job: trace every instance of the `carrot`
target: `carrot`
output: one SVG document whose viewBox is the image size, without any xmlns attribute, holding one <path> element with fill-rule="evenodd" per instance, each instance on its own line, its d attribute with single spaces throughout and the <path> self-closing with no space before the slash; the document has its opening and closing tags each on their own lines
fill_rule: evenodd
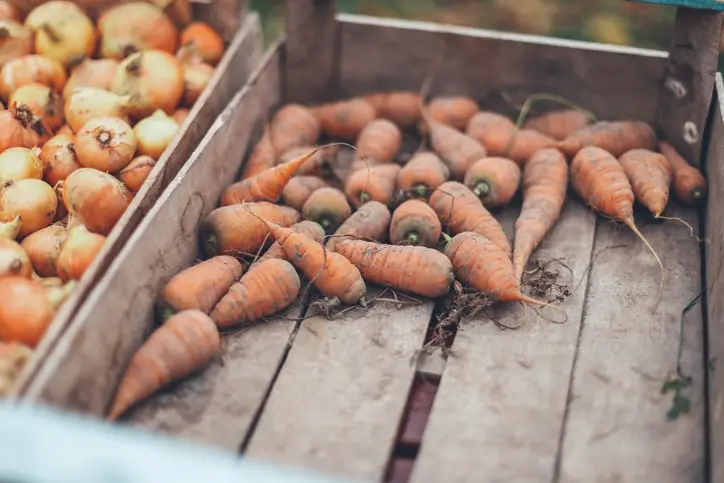
<svg viewBox="0 0 724 483">
<path fill-rule="evenodd" d="M 295 176 L 302 176 L 307 175 L 318 176 L 324 178 L 328 178 L 334 176 L 334 171 L 333 167 L 339 150 L 337 145 L 330 145 L 326 149 L 318 151 L 295 171 Z M 278 164 L 282 164 L 293 160 L 314 150 L 316 146 L 300 146 L 292 149 L 282 154 L 278 160 Z"/>
<path fill-rule="evenodd" d="M 462 180 L 470 166 L 478 160 L 487 156 L 486 148 L 473 138 L 451 127 L 437 121 L 424 114 L 425 123 L 430 136 L 430 144 L 432 148 L 442 159 L 448 167 L 452 178 L 456 180 Z"/>
<path fill-rule="evenodd" d="M 583 148 L 587 146 L 594 146 L 605 150 L 615 157 L 619 157 L 627 151 L 638 148 L 655 150 L 657 142 L 657 137 L 651 126 L 643 122 L 630 120 L 610 122 L 601 121 L 574 132 L 563 140 L 558 142 L 557 147 L 567 155 L 572 158 Z"/>
<path fill-rule="evenodd" d="M 290 228 L 293 232 L 303 234 L 316 241 L 321 243 L 325 235 L 324 229 L 316 222 L 308 220 L 304 220 L 294 224 Z M 276 240 L 265 253 L 251 265 L 250 269 L 259 266 L 262 261 L 271 258 L 277 258 L 287 260 L 286 253 Z"/>
<path fill-rule="evenodd" d="M 707 183 L 701 172 L 695 167 L 691 165 L 682 157 L 678 153 L 671 144 L 662 140 L 659 144 L 659 148 L 662 154 L 666 157 L 673 171 L 673 190 L 676 196 L 682 203 L 693 206 L 699 204 L 706 197 L 707 191 Z"/>
<path fill-rule="evenodd" d="M 643 149 L 633 149 L 625 153 L 618 159 L 632 187 L 636 200 L 649 209 L 658 218 L 664 210 L 668 202 L 672 170 L 666 158 L 661 154 Z"/>
<path fill-rule="evenodd" d="M 504 253 L 510 256 L 512 251 L 508 240 L 501 226 L 482 204 L 476 195 L 463 184 L 453 181 L 449 181 L 439 186 L 429 199 L 429 203 L 442 223 L 447 226 L 451 233 L 456 234 L 469 231 L 477 233 L 486 237 L 502 249 Z"/>
<path fill-rule="evenodd" d="M 513 122 L 506 117 L 496 113 L 483 111 L 472 117 L 468 123 L 466 133 L 485 147 L 489 156 L 507 157 L 522 165 L 538 150 L 555 146 L 555 140 L 537 131 L 529 129 L 518 130 Z"/>
<path fill-rule="evenodd" d="M 387 204 L 393 200 L 396 179 L 401 169 L 400 165 L 392 164 L 381 164 L 365 169 L 361 169 L 354 171 L 350 174 L 345 182 L 345 193 L 352 202 L 355 207 L 359 207 L 366 202 L 372 200 Z"/>
<path fill-rule="evenodd" d="M 454 278 L 450 259 L 436 250 L 422 246 L 400 246 L 380 244 L 362 240 L 348 240 L 340 241 L 336 251 L 346 258 L 361 271 L 363 278 L 370 282 L 413 294 L 434 298 L 448 293 Z"/>
<path fill-rule="evenodd" d="M 254 264 L 254 268 L 249 270 L 239 281 L 232 286 L 211 311 L 210 317 L 220 329 L 228 328 L 234 326 L 248 326 L 255 322 L 280 311 L 292 304 L 296 299 L 299 293 L 301 285 L 299 276 L 292 265 L 288 261 L 278 258 L 269 258 Z"/>
<path fill-rule="evenodd" d="M 260 140 L 256 144 L 249 158 L 244 166 L 240 179 L 246 179 L 257 175 L 268 169 L 273 168 L 276 164 L 276 152 L 272 143 L 269 129 L 266 129 Z"/>
<path fill-rule="evenodd" d="M 500 207 L 508 204 L 517 191 L 520 184 L 521 174 L 519 166 L 513 161 L 507 158 L 499 157 L 487 157 L 478 161 L 470 167 L 464 179 L 465 185 L 477 195 L 486 207 Z"/>
<path fill-rule="evenodd" d="M 555 148 L 546 148 L 535 153 L 524 167 L 523 174 L 523 202 L 521 210 L 515 225 L 515 232 L 513 256 L 513 263 L 516 280 L 520 283 L 523 271 L 532 253 L 555 223 L 559 217 L 566 197 L 568 182 L 568 165 L 565 156 Z"/>
<path fill-rule="evenodd" d="M 395 210 L 392 216 L 389 233 L 390 242 L 395 245 L 400 244 L 419 245 L 421 246 L 432 247 L 436 245 L 441 235 L 442 229 L 440 222 L 434 210 L 425 202 L 418 200 L 408 200 L 398 206 Z"/>
<path fill-rule="evenodd" d="M 54 224 L 28 235 L 21 243 L 21 247 L 25 250 L 36 273 L 42 277 L 58 277 L 57 262 L 61 251 L 61 248 L 66 241 L 68 234 L 66 228 L 59 224 Z"/>
<path fill-rule="evenodd" d="M 556 146 L 556 141 L 553 139 L 532 129 L 520 129 L 517 133 L 507 154 L 508 157 L 516 162 L 520 165 L 527 163 L 531 156 L 539 150 Z"/>
<path fill-rule="evenodd" d="M 282 199 L 285 204 L 299 211 L 303 208 L 304 204 L 314 191 L 324 187 L 328 186 L 327 182 L 316 176 L 294 176 L 289 181 L 284 188 L 282 192 Z"/>
<path fill-rule="evenodd" d="M 281 154 L 297 147 L 312 145 L 317 141 L 320 135 L 320 124 L 313 111 L 306 107 L 299 104 L 287 104 L 277 111 L 270 122 L 269 126 L 271 141 L 276 154 Z"/>
<path fill-rule="evenodd" d="M 197 310 L 187 310 L 174 315 L 152 333 L 148 339 L 133 356 L 119 385 L 107 420 L 115 420 L 137 403 L 171 383 L 199 370 L 210 362 L 220 349 L 221 339 L 216 325 L 206 314 Z"/>
<path fill-rule="evenodd" d="M 396 183 L 397 189 L 406 192 L 410 192 L 414 197 L 425 198 L 435 189 L 440 185 L 449 179 L 450 172 L 447 167 L 436 154 L 430 151 L 420 151 L 414 155 L 402 168 L 397 178 Z"/>
<path fill-rule="evenodd" d="M 522 127 L 535 130 L 556 140 L 562 140 L 577 130 L 585 128 L 590 123 L 590 115 L 577 109 L 564 109 L 549 112 L 528 120 Z"/>
<path fill-rule="evenodd" d="M 323 133 L 332 138 L 336 138 L 351 141 L 355 141 L 366 125 L 377 117 L 375 109 L 371 104 L 362 98 L 354 98 L 352 99 L 323 104 L 314 108 L 313 111 L 320 123 L 321 127 Z"/>
<path fill-rule="evenodd" d="M 328 187 L 323 187 L 313 192 L 303 206 L 302 213 L 304 219 L 317 222 L 327 232 L 333 232 L 347 219 L 351 216 L 351 209 L 347 201 L 345 194 L 336 188 Z"/>
<path fill-rule="evenodd" d="M 157 302 L 158 312 L 164 320 L 179 312 L 192 309 L 201 311 L 208 314 L 220 300 L 241 277 L 243 270 L 242 265 L 232 256 L 220 255 L 194 265 L 183 270 L 171 278 L 159 295 Z"/>
<path fill-rule="evenodd" d="M 479 111 L 479 107 L 475 100 L 471 98 L 463 96 L 439 96 L 431 100 L 427 107 L 430 117 L 436 121 L 454 128 L 460 131 L 465 130 L 467 124 L 471 117 Z"/>
<path fill-rule="evenodd" d="M 267 243 L 271 244 L 269 231 L 265 225 L 249 212 L 249 210 L 258 215 L 277 224 L 284 226 L 290 226 L 299 221 L 300 216 L 299 212 L 289 207 L 279 206 L 266 202 L 259 202 L 233 205 L 217 208 L 208 215 L 201 224 L 199 231 L 203 249 L 208 256 L 215 256 L 219 254 L 249 257 L 254 257 L 257 251 Z"/>
<path fill-rule="evenodd" d="M 394 91 L 390 92 L 371 94 L 364 97 L 375 109 L 379 117 L 390 120 L 403 129 L 411 128 L 416 126 L 421 117 L 421 111 L 420 109 L 421 101 L 420 97 L 417 93 L 405 91 Z"/>
<path fill-rule="evenodd" d="M 402 134 L 399 128 L 391 121 L 384 119 L 375 119 L 367 124 L 362 130 L 356 141 L 357 153 L 357 158 L 354 163 L 352 169 L 360 169 L 370 165 L 385 163 L 390 163 L 394 161 L 402 145 Z"/>
<path fill-rule="evenodd" d="M 391 219 L 390 211 L 387 206 L 382 203 L 375 201 L 369 201 L 365 203 L 342 224 L 334 233 L 334 237 L 330 237 L 326 243 L 326 246 L 329 250 L 334 251 L 338 243 L 349 238 L 342 236 L 346 235 L 376 240 L 381 242 L 386 238 Z"/>
</svg>

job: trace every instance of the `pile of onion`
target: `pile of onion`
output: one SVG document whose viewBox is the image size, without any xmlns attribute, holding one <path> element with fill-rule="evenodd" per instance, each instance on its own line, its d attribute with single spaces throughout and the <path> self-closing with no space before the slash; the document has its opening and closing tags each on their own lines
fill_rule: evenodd
<svg viewBox="0 0 724 483">
<path fill-rule="evenodd" d="M 27 16 L 24 25 L 35 32 L 35 52 L 47 58 L 55 60 L 67 66 L 79 55 L 89 56 L 94 53 L 97 41 L 96 29 L 91 19 L 74 3 L 66 1 L 50 1 L 34 8 Z"/>
<path fill-rule="evenodd" d="M 148 2 L 130 2 L 110 8 L 101 16 L 98 22 L 98 27 L 100 31 L 100 52 L 102 57 L 121 59 L 142 50 L 156 49 L 170 53 L 174 53 L 177 47 L 179 34 L 174 24 L 161 9 Z"/>
<path fill-rule="evenodd" d="M 181 60 L 184 76 L 184 94 L 182 100 L 183 105 L 192 107 L 199 98 L 213 76 L 215 71 L 214 67 L 203 61 L 201 57 L 188 51 L 185 47 L 176 56 Z"/>
<path fill-rule="evenodd" d="M 180 126 L 174 118 L 168 115 L 163 110 L 157 110 L 154 114 L 138 122 L 133 129 L 138 147 L 138 154 L 148 156 L 155 160 L 159 159 L 178 131 Z"/>
<path fill-rule="evenodd" d="M 82 168 L 70 174 L 65 181 L 63 191 L 64 203 L 70 215 L 74 217 L 91 232 L 107 236 L 125 211 L 130 201 L 127 188 L 117 179 L 110 174 L 91 168 Z"/>
<path fill-rule="evenodd" d="M 84 87 L 93 87 L 109 91 L 119 65 L 119 61 L 115 59 L 98 59 L 82 58 L 76 63 L 69 66 L 71 73 L 63 91 L 63 98 L 68 99 L 76 89 Z"/>
<path fill-rule="evenodd" d="M 77 133 L 86 123 L 92 119 L 100 117 L 114 117 L 127 120 L 126 114 L 128 106 L 130 100 L 130 96 L 119 96 L 113 93 L 99 88 L 91 87 L 83 87 L 75 90 L 71 96 L 66 99 L 65 107 L 64 111 L 66 120 L 72 131 Z"/>
<path fill-rule="evenodd" d="M 106 237 L 91 232 L 81 225 L 74 227 L 68 231 L 67 240 L 62 246 L 57 261 L 57 272 L 59 277 L 64 281 L 73 280 L 79 280 L 91 264 L 104 245 Z"/>
<path fill-rule="evenodd" d="M 10 221 L 18 214 L 21 218 L 22 222 L 18 236 L 24 237 L 50 225 L 55 217 L 58 202 L 53 188 L 42 180 L 34 179 L 24 179 L 16 181 L 5 181 L 0 188 L 0 221 Z"/>
<path fill-rule="evenodd" d="M 26 106 L 18 106 L 13 111 L 7 110 L 0 111 L 0 153 L 12 147 L 22 147 L 31 148 L 40 145 L 46 136 L 46 131 L 42 124 L 32 113 Z"/>
<path fill-rule="evenodd" d="M 144 154 L 133 159 L 119 174 L 120 179 L 131 192 L 136 192 L 140 189 L 152 170 L 156 163 L 156 161 L 151 157 Z"/>
<path fill-rule="evenodd" d="M 9 102 L 9 107 L 13 110 L 17 110 L 17 106 L 26 106 L 38 120 L 42 122 L 46 130 L 53 132 L 60 128 L 64 122 L 64 107 L 63 98 L 49 87 L 43 84 L 37 83 L 32 83 L 21 86 L 10 95 Z"/>
<path fill-rule="evenodd" d="M 4 65 L 0 71 L 0 98 L 7 103 L 12 92 L 24 84 L 37 83 L 47 85 L 57 92 L 61 92 L 67 81 L 67 76 L 65 68 L 60 62 L 40 55 L 33 54 L 24 56 L 11 60 Z"/>
<path fill-rule="evenodd" d="M 10 180 L 35 179 L 42 180 L 44 172 L 44 166 L 39 156 L 40 152 L 40 148 L 35 148 L 14 147 L 5 150 L 0 155 L 0 180 Z"/>
<path fill-rule="evenodd" d="M 10 19 L 2 19 L 0 22 L 0 67 L 4 66 L 8 61 L 33 53 L 33 32 L 23 26 L 17 21 Z"/>
<path fill-rule="evenodd" d="M 181 34 L 181 43 L 182 47 L 191 49 L 200 57 L 202 61 L 214 66 L 220 61 L 224 53 L 225 48 L 223 40 L 215 30 L 207 24 L 202 22 L 193 22 L 184 28 Z"/>
<path fill-rule="evenodd" d="M 40 159 L 44 166 L 44 172 L 45 180 L 50 184 L 54 186 L 60 181 L 65 180 L 70 173 L 82 167 L 76 155 L 74 145 L 74 136 L 71 134 L 58 134 L 45 143 L 40 153 Z"/>
<path fill-rule="evenodd" d="M 54 224 L 29 235 L 22 241 L 20 245 L 24 250 L 35 272 L 41 277 L 58 277 L 57 262 L 62 247 L 68 236 L 66 229 L 62 224 Z"/>
<path fill-rule="evenodd" d="M 76 135 L 74 143 L 75 152 L 81 165 L 88 168 L 94 168 L 101 171 L 113 173 L 119 172 L 132 160 L 137 148 L 137 143 L 134 131 L 129 124 L 119 118 L 113 117 L 97 117 L 86 122 Z"/>
</svg>

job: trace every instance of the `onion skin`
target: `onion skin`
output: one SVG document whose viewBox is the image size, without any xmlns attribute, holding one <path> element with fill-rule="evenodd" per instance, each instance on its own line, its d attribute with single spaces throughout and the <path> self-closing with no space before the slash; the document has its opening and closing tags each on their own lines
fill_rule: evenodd
<svg viewBox="0 0 724 483">
<path fill-rule="evenodd" d="M 55 130 L 55 135 L 69 135 L 74 136 L 74 132 L 73 131 L 68 124 L 64 124 L 64 125 L 60 127 L 56 132 Z"/>
<path fill-rule="evenodd" d="M 35 179 L 25 179 L 17 181 L 6 181 L 0 189 L 0 221 L 6 222 L 12 220 L 16 215 L 20 215 L 22 222 L 18 236 L 23 237 L 50 225 L 55 217 L 58 201 L 52 187 L 43 181 Z"/>
<path fill-rule="evenodd" d="M 107 236 L 124 213 L 130 202 L 127 189 L 120 181 L 111 175 L 91 168 L 81 168 L 68 176 L 64 183 L 63 194 L 64 203 L 70 214 L 91 232 Z"/>
<path fill-rule="evenodd" d="M 76 135 L 74 145 L 76 154 L 81 165 L 88 168 L 94 168 L 101 171 L 115 173 L 121 170 L 132 160 L 137 148 L 137 142 L 132 128 L 123 119 L 112 117 L 100 117 L 89 120 Z"/>
<path fill-rule="evenodd" d="M 21 18 L 19 10 L 16 7 L 5 0 L 0 0 L 0 19 L 7 20 L 14 20 L 19 22 Z"/>
<path fill-rule="evenodd" d="M 188 117 L 191 111 L 187 108 L 178 108 L 173 114 L 173 118 L 178 122 L 179 126 L 183 124 Z"/>
<path fill-rule="evenodd" d="M 35 52 L 48 58 L 56 60 L 65 66 L 69 65 L 77 55 L 92 56 L 97 42 L 97 33 L 93 22 L 78 6 L 71 2 L 61 1 L 51 1 L 38 6 L 31 11 L 26 18 L 25 25 L 35 31 Z"/>
<path fill-rule="evenodd" d="M 108 10 L 99 18 L 98 25 L 101 34 L 100 49 L 101 57 L 123 59 L 129 55 L 144 50 L 155 49 L 173 53 L 177 50 L 179 34 L 174 24 L 162 10 L 150 3 L 144 2 L 132 2 L 113 7 Z"/>
<path fill-rule="evenodd" d="M 57 207 L 56 214 L 53 221 L 54 223 L 63 221 L 68 216 L 68 212 L 64 202 L 63 195 L 64 181 L 58 181 L 53 187 L 58 203 Z"/>
<path fill-rule="evenodd" d="M 66 228 L 59 224 L 53 224 L 28 236 L 22 241 L 21 245 L 28 257 L 32 267 L 39 276 L 45 278 L 58 276 L 57 267 L 57 262 L 62 246 L 65 242 L 68 236 Z"/>
<path fill-rule="evenodd" d="M 32 83 L 21 86 L 10 95 L 9 104 L 11 110 L 16 110 L 17 106 L 24 105 L 28 107 L 35 117 L 39 118 L 44 124 L 47 130 L 53 132 L 60 128 L 64 122 L 64 104 L 62 96 L 55 92 L 49 87 L 43 84 L 37 83 Z"/>
<path fill-rule="evenodd" d="M 68 231 L 67 240 L 63 245 L 57 260 L 57 272 L 62 281 L 76 280 L 80 280 L 87 269 L 104 246 L 107 237 L 92 233 L 82 226 L 77 226 Z"/>
<path fill-rule="evenodd" d="M 0 153 L 12 147 L 20 147 L 31 148 L 40 145 L 43 139 L 38 130 L 45 132 L 45 128 L 38 122 L 27 108 L 23 107 L 14 111 L 0 111 Z"/>
<path fill-rule="evenodd" d="M 181 45 L 192 49 L 207 63 L 216 66 L 223 56 L 225 49 L 224 41 L 218 33 L 209 25 L 203 22 L 192 22 L 181 32 Z"/>
<path fill-rule="evenodd" d="M 132 160 L 119 174 L 120 179 L 131 192 L 138 192 L 154 167 L 157 162 L 152 157 L 145 155 L 141 155 Z"/>
<path fill-rule="evenodd" d="M 120 64 L 118 60 L 114 59 L 94 59 L 86 58 L 71 68 L 71 73 L 63 91 L 63 97 L 67 99 L 72 95 L 75 89 L 86 87 L 92 87 L 109 91 L 114 77 Z"/>
<path fill-rule="evenodd" d="M 13 147 L 3 151 L 0 155 L 0 180 L 11 180 L 15 181 L 25 179 L 42 179 L 44 170 L 43 163 L 39 157 L 40 149 L 36 148 Z"/>
<path fill-rule="evenodd" d="M 16 215 L 11 221 L 5 222 L 0 221 L 0 239 L 4 239 L 13 240 L 17 237 L 21 227 L 22 221 L 19 215 Z"/>
<path fill-rule="evenodd" d="M 17 276 L 0 277 L 0 299 L 4 301 L 0 306 L 0 339 L 4 342 L 18 342 L 33 348 L 38 344 L 54 316 L 54 308 L 43 285 L 38 280 L 32 280 Z"/>
<path fill-rule="evenodd" d="M 182 100 L 183 106 L 191 107 L 195 104 L 211 80 L 215 72 L 215 68 L 206 63 L 197 61 L 183 63 L 184 81 L 184 94 Z"/>
<path fill-rule="evenodd" d="M 30 279 L 33 273 L 33 268 L 29 256 L 20 244 L 12 240 L 0 238 L 0 278 L 5 276 L 14 275 Z"/>
<path fill-rule="evenodd" d="M 2 19 L 0 22 L 0 68 L 11 60 L 33 53 L 33 34 L 32 30 L 26 28 L 16 21 L 11 19 Z"/>
<path fill-rule="evenodd" d="M 0 71 L 0 96 L 3 101 L 7 102 L 12 92 L 22 85 L 33 83 L 40 83 L 51 87 L 54 91 L 58 92 L 62 91 L 67 81 L 67 77 L 65 69 L 63 65 L 57 61 L 38 55 L 28 55 L 8 61 Z"/>
<path fill-rule="evenodd" d="M 126 112 L 130 96 L 119 96 L 113 93 L 99 88 L 91 87 L 77 88 L 66 101 L 64 110 L 66 121 L 75 134 L 89 121 L 94 118 L 103 117 L 116 117 L 127 121 Z"/>
<path fill-rule="evenodd" d="M 60 181 L 65 180 L 70 173 L 82 167 L 77 158 L 74 147 L 74 136 L 71 134 L 58 134 L 45 143 L 40 153 L 40 159 L 44 166 L 44 178 L 50 185 L 54 186 Z"/>
<path fill-rule="evenodd" d="M 158 110 L 152 115 L 138 122 L 133 129 L 135 137 L 137 141 L 137 149 L 139 155 L 149 156 L 155 160 L 158 160 L 174 138 L 180 127 L 174 118 L 167 115 L 162 111 Z"/>
</svg>

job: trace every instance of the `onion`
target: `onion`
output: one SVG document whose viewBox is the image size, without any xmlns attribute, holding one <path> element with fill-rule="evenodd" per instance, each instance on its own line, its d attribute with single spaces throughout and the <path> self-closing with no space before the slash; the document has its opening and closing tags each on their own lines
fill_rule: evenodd
<svg viewBox="0 0 724 483">
<path fill-rule="evenodd" d="M 42 121 L 48 130 L 54 131 L 61 127 L 64 121 L 64 104 L 61 95 L 55 92 L 49 87 L 43 84 L 36 83 L 32 83 L 21 86 L 12 93 L 9 100 L 9 107 L 14 110 L 16 106 L 25 105 L 29 108 L 33 115 Z"/>
<path fill-rule="evenodd" d="M 9 275 L 15 275 L 27 278 L 31 277 L 33 273 L 33 268 L 28 255 L 20 244 L 12 240 L 0 238 L 0 278 Z"/>
<path fill-rule="evenodd" d="M 92 233 L 82 226 L 77 226 L 69 230 L 67 240 L 63 245 L 57 261 L 57 272 L 61 279 L 65 281 L 72 280 L 80 280 L 85 272 L 102 248 L 106 240 L 105 236 Z"/>
<path fill-rule="evenodd" d="M 113 7 L 106 11 L 99 20 L 98 25 L 101 35 L 100 53 L 102 57 L 121 59 L 129 55 L 142 50 L 157 49 L 172 53 L 176 51 L 179 34 L 174 24 L 161 9 L 147 2 L 132 2 Z"/>
<path fill-rule="evenodd" d="M 16 215 L 13 219 L 7 222 L 0 222 L 0 239 L 6 239 L 13 240 L 17 237 L 21 227 L 22 221 L 19 215 Z"/>
<path fill-rule="evenodd" d="M 21 246 L 37 274 L 42 277 L 55 277 L 58 275 L 57 268 L 57 262 L 62 245 L 65 243 L 68 235 L 65 227 L 59 224 L 53 224 L 34 233 L 28 236 L 22 241 Z"/>
<path fill-rule="evenodd" d="M 133 130 L 130 125 L 121 119 L 113 117 L 100 117 L 89 120 L 77 133 L 74 144 L 76 154 L 81 165 L 88 168 L 94 168 L 101 171 L 115 173 L 121 170 L 132 160 L 137 147 L 137 142 Z"/>
<path fill-rule="evenodd" d="M 157 109 L 162 109 L 168 114 L 172 114 L 177 107 L 183 95 L 184 87 L 184 76 L 181 64 L 177 58 L 166 52 L 158 50 L 148 50 L 131 55 L 120 64 L 110 90 L 116 94 L 122 96 L 130 96 L 129 107 L 129 115 L 136 120 L 149 116 Z"/>
<path fill-rule="evenodd" d="M 38 6 L 31 11 L 26 18 L 25 25 L 35 31 L 35 52 L 48 58 L 56 60 L 66 66 L 78 55 L 85 55 L 90 56 L 94 53 L 97 40 L 96 28 L 90 18 L 74 3 L 66 1 L 51 1 Z"/>
<path fill-rule="evenodd" d="M 0 300 L 4 300 L 0 307 L 0 340 L 7 342 L 19 342 L 34 348 L 42 337 L 54 317 L 54 309 L 42 284 L 36 280 L 31 280 L 17 276 L 0 277 Z"/>
<path fill-rule="evenodd" d="M 224 42 L 220 35 L 208 24 L 201 22 L 192 22 L 181 32 L 181 45 L 185 47 L 191 47 L 205 62 L 215 66 L 221 60 L 225 49 Z"/>
<path fill-rule="evenodd" d="M 20 13 L 17 8 L 6 0 L 0 0 L 0 19 L 7 20 L 7 19 L 11 20 L 20 21 Z"/>
<path fill-rule="evenodd" d="M 64 181 L 58 181 L 53 187 L 54 193 L 55 191 L 58 206 L 56 212 L 53 222 L 61 222 L 68 217 L 68 211 L 65 205 L 63 197 Z"/>
<path fill-rule="evenodd" d="M 45 143 L 40 153 L 40 159 L 45 167 L 44 178 L 49 184 L 54 186 L 60 181 L 65 180 L 70 173 L 82 167 L 77 158 L 74 147 L 74 136 L 67 134 L 58 134 Z"/>
<path fill-rule="evenodd" d="M 161 110 L 157 110 L 153 115 L 146 118 L 137 123 L 133 130 L 138 144 L 138 154 L 149 156 L 155 160 L 159 159 L 178 131 L 180 126 L 173 117 L 170 117 Z"/>
<path fill-rule="evenodd" d="M 102 89 L 90 87 L 76 89 L 71 96 L 66 100 L 65 109 L 65 114 L 66 120 L 71 129 L 77 133 L 86 123 L 92 119 L 100 117 L 114 117 L 126 120 L 126 114 L 127 106 L 130 100 L 130 96 L 119 96 L 108 91 Z"/>
<path fill-rule="evenodd" d="M 6 181 L 0 190 L 0 221 L 11 221 L 16 215 L 20 215 L 22 222 L 18 236 L 23 237 L 50 225 L 55 217 L 58 201 L 55 193 L 50 185 L 41 180 L 33 179 L 24 179 L 16 181 Z"/>
<path fill-rule="evenodd" d="M 0 155 L 0 180 L 42 179 L 44 168 L 43 163 L 39 157 L 40 152 L 40 148 L 34 148 L 14 147 L 3 151 Z"/>
<path fill-rule="evenodd" d="M 24 27 L 17 21 L 9 19 L 4 19 L 0 21 L 0 67 L 4 66 L 8 61 L 33 53 L 33 31 Z"/>
<path fill-rule="evenodd" d="M 188 108 L 179 108 L 173 113 L 173 117 L 177 122 L 181 126 L 189 115 L 190 111 Z"/>
<path fill-rule="evenodd" d="M 184 93 L 182 101 L 183 105 L 192 107 L 201 95 L 213 76 L 215 71 L 214 67 L 197 59 L 193 59 L 182 63 L 184 78 Z"/>
<path fill-rule="evenodd" d="M 99 234 L 108 235 L 123 214 L 129 203 L 128 192 L 124 185 L 117 179 L 111 175 L 91 168 L 82 168 L 70 174 L 66 180 L 63 190 L 64 201 L 69 213 L 90 231 Z"/>
<path fill-rule="evenodd" d="M 64 98 L 69 98 L 77 88 L 88 87 L 94 87 L 100 89 L 109 90 L 119 65 L 118 61 L 114 59 L 93 59 L 85 58 L 71 68 L 71 74 L 67 82 L 63 91 Z"/>
<path fill-rule="evenodd" d="M 66 84 L 67 78 L 64 66 L 57 61 L 38 55 L 26 55 L 7 62 L 0 71 L 0 96 L 6 103 L 12 92 L 22 85 L 33 83 L 40 83 L 48 86 L 57 92 L 61 92 Z"/>
<path fill-rule="evenodd" d="M 56 132 L 55 130 L 55 135 L 59 135 L 64 134 L 74 136 L 74 133 L 68 124 L 64 124 L 64 125 L 60 127 Z"/>
<path fill-rule="evenodd" d="M 30 148 L 41 144 L 46 136 L 46 131 L 41 122 L 35 118 L 26 106 L 19 106 L 14 112 L 5 110 L 0 112 L 0 153 L 12 147 L 23 147 Z"/>
<path fill-rule="evenodd" d="M 133 192 L 137 192 L 140 189 L 157 162 L 151 157 L 147 155 L 141 155 L 132 160 L 119 174 L 119 177 L 126 187 Z"/>
</svg>

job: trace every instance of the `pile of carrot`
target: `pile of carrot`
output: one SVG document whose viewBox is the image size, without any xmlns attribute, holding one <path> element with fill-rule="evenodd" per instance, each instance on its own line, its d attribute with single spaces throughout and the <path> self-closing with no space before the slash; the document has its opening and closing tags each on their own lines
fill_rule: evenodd
<svg viewBox="0 0 724 483">
<path fill-rule="evenodd" d="M 441 97 L 425 102 L 413 92 L 387 92 L 315 106 L 285 105 L 274 115 L 242 171 L 241 178 L 223 191 L 219 205 L 201 224 L 199 237 L 205 260 L 182 271 L 169 281 L 158 297 L 158 314 L 165 321 L 138 352 L 119 388 L 110 418 L 116 419 L 129 407 L 173 380 L 204 368 L 219 348 L 219 331 L 248 327 L 289 307 L 313 286 L 317 296 L 337 299 L 343 306 L 363 303 L 368 285 L 381 285 L 413 296 L 436 298 L 448 294 L 456 281 L 497 301 L 549 306 L 548 301 L 536 300 L 521 293 L 522 276 L 531 256 L 561 216 L 569 186 L 595 210 L 624 223 L 650 247 L 634 222 L 633 207 L 636 200 L 658 217 L 667 206 L 670 189 L 686 205 L 702 200 L 707 190 L 704 178 L 666 143 L 658 141 L 651 126 L 639 121 L 592 122 L 588 115 L 569 109 L 551 112 L 529 120 L 522 128 L 502 114 L 481 110 L 475 100 L 465 97 Z M 511 241 L 494 215 L 518 197 L 523 201 Z M 417 130 L 428 143 L 410 157 L 400 157 L 403 133 Z M 355 143 L 356 148 L 346 160 L 338 143 L 313 145 L 325 140 Z M 194 361 L 181 357 L 177 365 L 170 356 L 193 345 Z M 159 374 L 145 372 L 143 363 Z"/>
<path fill-rule="evenodd" d="M 210 81 L 226 50 L 226 43 L 214 29 L 204 22 L 189 22 L 146 1 L 121 2 L 89 11 L 72 2 L 51 0 L 23 13 L 12 5 L 24 4 L 0 0 L 0 26 L 5 34 L 0 49 L 0 366 L 11 360 L 13 367 L 24 364 L 26 354 L 37 346 L 60 307 L 103 248 L 107 238 L 181 128 L 190 111 Z M 12 382 L 0 383 L 0 397 L 11 386 Z"/>
</svg>

